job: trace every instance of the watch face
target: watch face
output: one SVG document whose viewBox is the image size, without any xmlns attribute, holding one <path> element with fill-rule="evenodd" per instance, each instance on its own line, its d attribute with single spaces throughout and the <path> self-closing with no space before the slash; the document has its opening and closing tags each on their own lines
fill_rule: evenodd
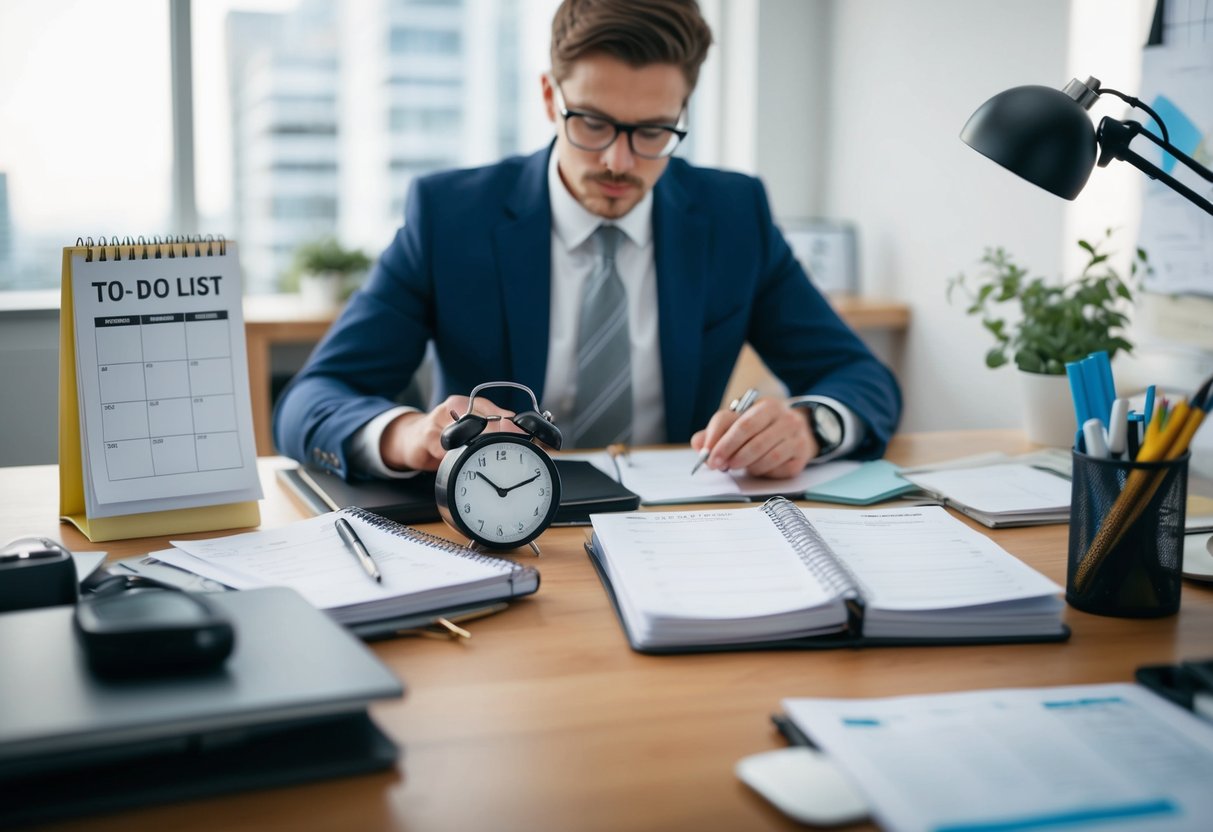
<svg viewBox="0 0 1213 832">
<path fill-rule="evenodd" d="M 507 434 L 494 434 L 476 438 L 468 446 L 449 452 L 439 469 L 436 488 L 440 513 L 450 524 L 470 538 L 489 547 L 508 549 L 528 543 L 548 526 L 559 504 L 559 478 L 551 459 L 527 439 Z"/>
<path fill-rule="evenodd" d="M 841 418 L 835 410 L 828 406 L 819 404 L 813 408 L 813 422 L 816 434 L 821 446 L 820 451 L 825 452 L 832 450 L 842 443 L 843 435 L 843 426 Z"/>
</svg>

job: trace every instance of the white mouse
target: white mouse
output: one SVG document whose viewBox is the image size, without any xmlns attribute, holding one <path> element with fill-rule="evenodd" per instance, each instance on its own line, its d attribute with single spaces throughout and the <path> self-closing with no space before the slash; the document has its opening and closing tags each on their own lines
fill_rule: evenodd
<svg viewBox="0 0 1213 832">
<path fill-rule="evenodd" d="M 740 760 L 735 767 L 737 777 L 769 801 L 785 814 L 801 823 L 819 826 L 832 826 L 856 823 L 867 818 L 869 812 L 866 802 L 840 770 L 821 752 L 802 746 L 797 746 L 751 755 Z"/>
</svg>

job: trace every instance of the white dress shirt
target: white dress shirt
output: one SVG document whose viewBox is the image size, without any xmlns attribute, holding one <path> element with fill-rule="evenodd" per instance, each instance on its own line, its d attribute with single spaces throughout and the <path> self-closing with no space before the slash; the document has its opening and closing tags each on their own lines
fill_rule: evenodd
<svg viewBox="0 0 1213 832">
<path fill-rule="evenodd" d="M 557 427 L 570 422 L 577 391 L 577 331 L 583 286 L 598 265 L 598 252 L 590 237 L 605 221 L 579 204 L 561 180 L 556 153 L 549 154 L 548 185 L 552 221 L 549 349 L 541 407 L 552 412 Z M 667 442 L 658 325 L 656 270 L 652 226 L 653 195 L 651 189 L 627 215 L 609 222 L 625 233 L 616 252 L 616 267 L 627 296 L 633 395 L 633 445 L 643 445 Z M 417 472 L 388 469 L 379 451 L 381 437 L 388 424 L 398 416 L 416 409 L 400 406 L 378 415 L 357 432 L 350 443 L 349 462 L 352 471 L 379 477 L 408 477 Z M 814 461 L 822 461 L 846 454 L 860 443 L 863 425 L 848 407 L 826 396 L 805 396 L 789 400 L 794 405 L 809 401 L 822 401 L 839 411 L 844 423 L 844 442 L 837 450 Z"/>
</svg>

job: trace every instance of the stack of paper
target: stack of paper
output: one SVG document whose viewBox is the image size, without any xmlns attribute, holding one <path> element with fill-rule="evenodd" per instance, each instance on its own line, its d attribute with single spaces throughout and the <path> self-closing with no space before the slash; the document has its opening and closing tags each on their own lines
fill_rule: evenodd
<svg viewBox="0 0 1213 832">
<path fill-rule="evenodd" d="M 539 585 L 538 571 L 415 531 L 359 509 L 346 509 L 304 520 L 282 528 L 206 540 L 173 541 L 174 549 L 154 553 L 157 560 L 234 590 L 271 586 L 289 586 L 344 625 L 356 625 L 499 600 L 535 592 Z M 334 519 L 345 517 L 366 547 L 382 576 L 382 583 L 371 580 L 335 529 Z"/>
<path fill-rule="evenodd" d="M 905 478 L 944 504 L 955 509 L 992 528 L 1069 522 L 1071 481 L 1057 473 L 1020 463 L 1010 463 L 902 474 Z"/>
<path fill-rule="evenodd" d="M 787 699 L 782 705 L 797 727 L 843 769 L 867 801 L 880 827 L 893 830 L 987 830 L 1099 829 L 1205 830 L 1213 817 L 1213 726 L 1136 685 L 1111 684 L 1052 688 L 979 691 L 881 699 Z"/>
</svg>

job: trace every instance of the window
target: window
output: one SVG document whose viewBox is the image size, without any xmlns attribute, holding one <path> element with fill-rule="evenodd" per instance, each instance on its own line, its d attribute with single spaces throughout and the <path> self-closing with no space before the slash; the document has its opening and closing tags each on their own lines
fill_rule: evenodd
<svg viewBox="0 0 1213 832">
<path fill-rule="evenodd" d="M 275 292 L 282 284 L 297 246 L 320 237 L 333 236 L 374 256 L 388 244 L 401 220 L 400 205 L 411 177 L 448 167 L 483 162 L 486 151 L 499 157 L 531 148 L 518 147 L 517 0 L 472 3 L 467 0 L 370 0 L 342 3 L 330 0 L 269 3 L 252 0 L 209 0 L 192 4 L 199 227 L 239 240 L 247 293 Z M 490 123 L 469 113 L 473 91 L 494 101 Z"/>
<path fill-rule="evenodd" d="M 106 3 L 85 3 L 66 0 L 6 0 L 0 4 L 0 178 L 0 291 L 58 288 L 62 247 L 82 236 L 164 234 L 171 230 L 172 139 L 171 134 L 168 4 L 162 0 L 112 0 Z"/>
<path fill-rule="evenodd" d="M 400 224 L 404 195 L 413 178 L 451 166 L 480 164 L 540 148 L 552 132 L 540 109 L 537 78 L 547 65 L 546 37 L 556 0 L 197 0 L 177 34 L 189 34 L 192 86 L 174 90 L 171 69 L 170 0 L 3 0 L 0 8 L 0 290 L 58 288 L 61 248 L 82 236 L 169 235 L 189 230 L 174 219 L 174 201 L 186 217 L 197 211 L 197 230 L 239 240 L 247 293 L 278 292 L 298 245 L 328 235 L 377 256 Z M 187 104 L 193 127 L 193 149 L 174 145 L 173 101 Z M 175 182 L 174 163 L 194 170 L 194 201 Z"/>
</svg>

